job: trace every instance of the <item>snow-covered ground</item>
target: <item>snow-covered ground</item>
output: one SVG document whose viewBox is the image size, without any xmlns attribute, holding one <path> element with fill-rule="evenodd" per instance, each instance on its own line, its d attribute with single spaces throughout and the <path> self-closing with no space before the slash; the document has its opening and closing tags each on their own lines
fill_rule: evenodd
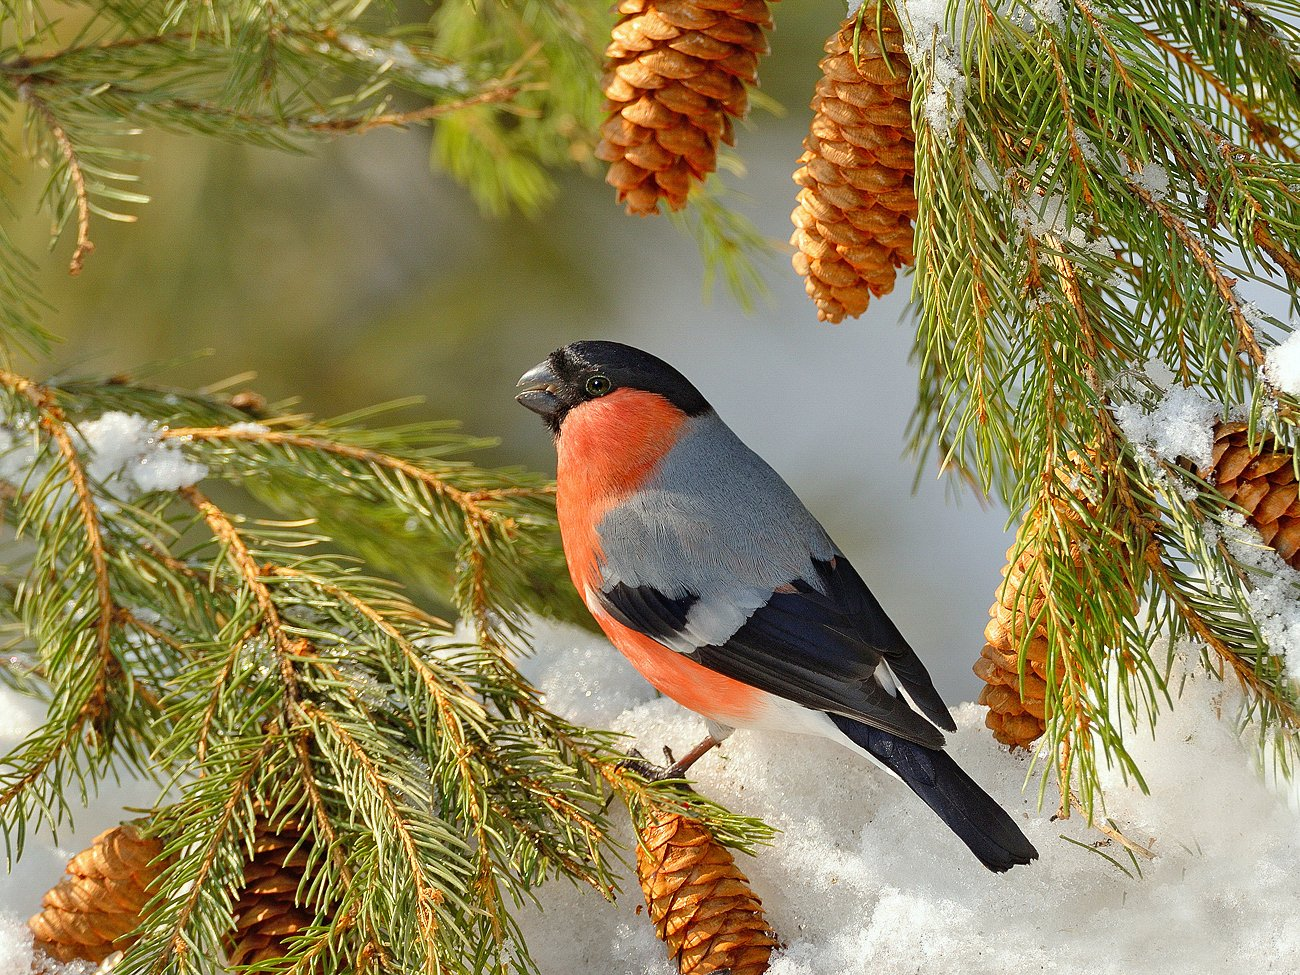
<svg viewBox="0 0 1300 975">
<path fill-rule="evenodd" d="M 1130 839 L 1153 848 L 1158 857 L 1130 877 L 1085 845 L 1106 841 L 1078 819 L 1053 823 L 1054 794 L 1040 813 L 1031 790 L 1022 795 L 1028 761 L 1007 755 L 982 727 L 983 709 L 967 703 L 954 709 L 960 729 L 949 741 L 958 761 L 1017 817 L 1042 856 L 1037 863 L 998 876 L 985 871 L 907 789 L 830 742 L 740 731 L 694 769 L 700 791 L 738 811 L 762 817 L 782 832 L 755 858 L 740 858 L 785 945 L 771 968 L 773 975 L 999 975 L 1020 972 L 1210 975 L 1300 971 L 1300 819 L 1265 787 L 1230 724 L 1215 715 L 1233 712 L 1234 694 L 1216 681 L 1192 677 L 1175 712 L 1162 718 L 1155 740 L 1135 731 L 1131 744 L 1153 792 L 1148 797 L 1116 780 L 1109 791 L 1108 812 Z M 655 694 L 603 640 L 572 628 L 542 624 L 524 668 L 558 711 L 579 720 L 628 732 L 650 756 L 666 743 L 682 751 L 703 735 L 703 722 Z M 634 879 L 615 905 L 564 882 L 548 885 L 541 893 L 543 908 L 521 918 L 535 957 L 547 975 L 671 975 L 672 970 L 643 910 Z M 148 801 L 147 785 L 103 797 L 78 819 L 79 830 L 59 847 L 40 836 L 17 869 L 0 883 L 0 975 L 28 971 L 22 919 L 37 908 L 42 891 L 57 881 L 63 861 L 102 827 L 118 821 L 120 804 Z M 32 706 L 5 693 L 0 699 L 0 748 L 7 748 L 38 718 Z M 1107 842 L 1099 849 L 1134 870 L 1120 847 Z"/>
</svg>

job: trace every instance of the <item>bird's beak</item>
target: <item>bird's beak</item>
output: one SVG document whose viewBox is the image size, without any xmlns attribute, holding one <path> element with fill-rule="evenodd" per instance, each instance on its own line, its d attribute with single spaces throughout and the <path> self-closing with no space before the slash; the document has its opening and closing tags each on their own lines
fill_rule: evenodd
<svg viewBox="0 0 1300 975">
<path fill-rule="evenodd" d="M 524 374 L 516 384 L 524 390 L 516 396 L 516 401 L 528 409 L 545 417 L 555 415 L 561 408 L 561 402 L 555 394 L 556 388 L 560 381 L 552 369 L 549 361 L 543 361 Z"/>
</svg>

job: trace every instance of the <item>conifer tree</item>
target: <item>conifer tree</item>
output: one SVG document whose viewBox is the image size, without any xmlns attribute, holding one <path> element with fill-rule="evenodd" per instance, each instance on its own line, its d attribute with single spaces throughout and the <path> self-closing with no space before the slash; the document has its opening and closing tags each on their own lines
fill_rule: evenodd
<svg viewBox="0 0 1300 975">
<path fill-rule="evenodd" d="M 438 428 L 388 423 L 380 411 L 325 422 L 228 392 L 184 392 L 121 378 L 36 380 L 14 367 L 14 354 L 49 348 L 30 264 L 0 224 L 0 372 L 2 516 L 18 540 L 0 586 L 0 608 L 18 633 L 6 679 L 48 701 L 48 721 L 0 766 L 0 821 L 11 852 L 32 825 L 71 818 L 78 794 L 124 760 L 172 785 L 147 831 L 164 846 L 166 865 L 119 971 L 132 974 L 213 971 L 231 940 L 260 842 L 300 853 L 298 909 L 307 920 L 290 934 L 264 933 L 286 953 L 279 967 L 307 971 L 530 971 L 509 907 L 548 875 L 612 889 L 606 797 L 618 793 L 646 823 L 662 802 L 735 846 L 763 834 L 697 796 L 645 781 L 619 764 L 618 742 L 553 716 L 509 662 L 533 612 L 564 615 L 574 606 L 562 577 L 550 489 L 541 478 L 475 467 L 465 455 L 475 442 Z M 1300 288 L 1300 29 L 1290 0 L 1010 0 L 997 6 L 916 0 L 863 7 L 835 34 L 819 111 L 859 142 L 822 139 L 816 152 L 840 149 L 828 178 L 800 209 L 832 203 L 847 247 L 878 247 L 858 234 L 889 234 L 868 265 L 881 278 L 857 282 L 849 261 L 822 267 L 847 295 L 826 317 L 869 312 L 887 274 L 915 261 L 911 279 L 920 377 L 911 448 L 976 491 L 1000 499 L 1020 522 L 1007 583 L 996 595 L 998 649 L 981 667 L 1006 692 L 1026 696 L 1030 676 L 1045 781 L 1092 815 L 1105 762 L 1142 781 L 1125 739 L 1178 700 L 1166 679 L 1176 650 L 1241 684 L 1264 759 L 1289 777 L 1300 742 L 1294 520 L 1300 372 L 1289 321 Z M 150 127 L 290 149 L 386 127 L 431 124 L 435 156 L 489 211 L 539 210 L 552 194 L 554 172 L 571 165 L 599 173 L 603 56 L 616 21 L 602 3 L 453 1 L 417 13 L 364 2 L 96 0 L 66 19 L 35 0 L 3 0 L 0 111 L 24 126 L 23 145 L 0 144 L 9 170 L 35 163 L 46 168 L 44 202 L 73 275 L 94 257 L 96 221 L 137 216 L 131 132 Z M 653 129 L 656 147 L 686 144 L 704 162 L 670 186 L 710 261 L 742 292 L 758 237 L 719 195 L 710 169 L 752 94 L 769 12 L 762 0 L 646 0 L 624 5 L 650 55 L 626 148 L 650 145 L 648 122 L 695 126 L 689 134 Z M 391 579 L 420 558 L 438 604 L 424 605 Z M 285 514 L 283 523 L 244 518 L 250 498 Z M 870 100 L 883 91 L 892 107 L 873 129 Z M 611 57 L 642 65 L 624 32 Z M 890 194 L 887 220 L 853 222 Z M 1276 307 L 1247 300 L 1246 286 L 1273 289 Z M 910 85 L 910 127 L 899 117 L 903 76 Z"/>
<path fill-rule="evenodd" d="M 97 959 L 122 949 L 118 975 L 224 971 L 371 972 L 533 972 L 513 911 L 545 878 L 564 877 L 610 895 L 630 878 L 610 837 L 609 801 L 693 817 L 726 844 L 748 849 L 766 830 L 670 783 L 650 782 L 627 767 L 616 735 L 576 726 L 551 713 L 513 665 L 533 615 L 575 616 L 555 526 L 552 487 L 540 477 L 474 465 L 469 452 L 485 443 L 438 424 L 399 423 L 385 406 L 324 421 L 237 389 L 171 389 L 126 377 L 35 379 L 16 363 L 50 349 L 28 262 L 0 237 L 0 493 L 9 541 L 0 608 L 16 635 L 0 676 L 47 702 L 46 722 L 0 762 L 0 823 L 10 857 L 20 856 L 30 829 L 67 826 L 82 798 L 124 764 L 160 782 L 160 805 L 137 825 L 150 864 L 121 862 L 115 831 L 86 852 L 32 927 L 53 957 Z M 5 163 L 45 166 L 44 200 L 74 276 L 93 255 L 98 222 L 134 217 L 145 200 L 130 188 L 142 160 L 129 151 L 133 131 L 155 127 L 288 149 L 383 128 L 436 122 L 434 151 L 489 210 L 538 207 L 551 191 L 547 168 L 592 140 L 599 91 L 594 29 L 606 19 L 597 6 L 447 4 L 415 23 L 368 4 L 96 2 L 70 21 L 40 3 L 6 3 L 0 46 L 0 105 L 24 124 L 26 145 L 3 144 Z"/>
</svg>

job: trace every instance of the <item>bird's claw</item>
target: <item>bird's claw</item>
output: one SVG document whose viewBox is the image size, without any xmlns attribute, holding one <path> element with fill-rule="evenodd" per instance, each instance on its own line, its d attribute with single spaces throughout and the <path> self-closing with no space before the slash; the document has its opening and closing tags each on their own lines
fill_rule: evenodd
<svg viewBox="0 0 1300 975">
<path fill-rule="evenodd" d="M 668 764 L 663 766 L 657 765 L 648 760 L 636 749 L 630 749 L 629 756 L 618 763 L 620 769 L 633 772 L 649 782 L 655 782 L 684 779 L 687 769 L 680 764 L 674 761 L 671 749 L 666 745 L 663 750 Z"/>
</svg>

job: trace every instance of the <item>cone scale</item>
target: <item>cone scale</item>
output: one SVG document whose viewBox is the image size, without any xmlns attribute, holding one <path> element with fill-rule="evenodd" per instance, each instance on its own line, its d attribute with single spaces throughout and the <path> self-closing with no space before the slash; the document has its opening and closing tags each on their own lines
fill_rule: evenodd
<svg viewBox="0 0 1300 975">
<path fill-rule="evenodd" d="M 682 975 L 706 975 L 726 972 L 730 975 L 760 975 L 767 970 L 770 956 L 776 944 L 764 917 L 761 902 L 730 854 L 700 822 L 670 811 L 656 810 L 648 821 L 638 826 L 637 873 L 655 929 Z"/>
<path fill-rule="evenodd" d="M 1246 423 L 1221 423 L 1216 426 L 1212 468 L 1200 472 L 1203 477 L 1211 477 L 1219 493 L 1243 510 L 1247 521 L 1259 532 L 1263 541 L 1277 552 L 1292 568 L 1300 569 L 1300 489 L 1297 483 L 1293 454 L 1275 450 L 1272 438 L 1258 438 L 1252 450 Z"/>
<path fill-rule="evenodd" d="M 90 846 L 72 858 L 60 883 L 42 897 L 42 910 L 27 921 L 37 949 L 58 962 L 82 960 L 98 964 L 116 951 L 128 949 L 135 939 L 129 935 L 141 921 L 141 911 L 153 895 L 155 882 L 168 864 L 160 860 L 163 848 L 159 841 L 144 837 L 136 825 L 126 824 L 106 830 L 94 838 Z"/>
<path fill-rule="evenodd" d="M 691 187 L 716 169 L 718 143 L 733 144 L 733 119 L 743 118 L 748 109 L 747 86 L 756 85 L 758 59 L 769 51 L 765 32 L 773 24 L 766 0 L 623 0 L 615 7 L 620 16 L 606 51 L 606 66 L 603 84 L 608 114 L 595 155 L 610 164 L 606 179 L 631 215 L 657 214 L 661 201 L 672 211 L 684 208 Z"/>
<path fill-rule="evenodd" d="M 834 323 L 863 314 L 871 298 L 892 292 L 898 267 L 914 264 L 913 225 L 918 208 L 913 190 L 914 150 L 909 83 L 909 66 L 899 25 L 888 6 L 865 8 L 854 60 L 854 35 L 857 17 L 849 17 L 825 44 L 826 57 L 819 63 L 823 73 L 810 104 L 815 114 L 793 179 L 801 188 L 793 215 L 794 269 L 805 279 L 805 289 L 818 308 L 818 319 Z"/>
<path fill-rule="evenodd" d="M 244 867 L 243 885 L 233 907 L 234 931 L 227 936 L 226 947 L 229 966 L 258 964 L 285 956 L 287 940 L 312 924 L 313 913 L 299 905 L 298 894 L 308 856 L 303 844 L 300 825 L 291 821 L 272 826 L 266 819 L 259 819 L 255 826 L 253 857 Z"/>
</svg>

